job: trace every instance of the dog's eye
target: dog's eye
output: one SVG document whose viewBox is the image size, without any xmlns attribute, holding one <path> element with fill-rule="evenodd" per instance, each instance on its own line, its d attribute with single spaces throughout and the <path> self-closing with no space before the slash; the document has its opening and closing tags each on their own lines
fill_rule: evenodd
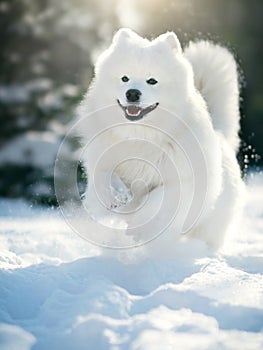
<svg viewBox="0 0 263 350">
<path fill-rule="evenodd" d="M 158 83 L 158 81 L 157 80 L 153 78 L 149 78 L 146 82 L 151 85 L 154 85 Z"/>
<path fill-rule="evenodd" d="M 129 79 L 126 75 L 124 76 L 120 79 L 124 82 L 128 82 L 129 80 Z"/>
</svg>

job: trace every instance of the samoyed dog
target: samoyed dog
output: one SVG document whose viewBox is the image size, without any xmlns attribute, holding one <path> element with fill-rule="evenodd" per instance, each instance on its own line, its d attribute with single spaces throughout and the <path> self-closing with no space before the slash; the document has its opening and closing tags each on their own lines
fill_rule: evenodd
<svg viewBox="0 0 263 350">
<path fill-rule="evenodd" d="M 115 241 L 128 237 L 139 244 L 149 241 L 168 229 L 174 233 L 174 241 L 181 237 L 200 239 L 213 247 L 219 247 L 222 243 L 226 232 L 232 228 L 241 200 L 243 187 L 239 168 L 236 158 L 236 152 L 239 146 L 239 95 L 237 65 L 232 55 L 227 49 L 206 41 L 192 42 L 183 51 L 177 36 L 172 32 L 167 32 L 152 40 L 143 38 L 131 30 L 123 28 L 116 33 L 110 46 L 98 59 L 95 68 L 95 77 L 78 110 L 78 132 L 83 144 L 82 158 L 88 174 L 88 185 L 83 202 L 88 214 L 109 231 L 118 231 Z M 113 224 L 119 221 L 125 224 L 119 232 L 120 226 Z"/>
</svg>

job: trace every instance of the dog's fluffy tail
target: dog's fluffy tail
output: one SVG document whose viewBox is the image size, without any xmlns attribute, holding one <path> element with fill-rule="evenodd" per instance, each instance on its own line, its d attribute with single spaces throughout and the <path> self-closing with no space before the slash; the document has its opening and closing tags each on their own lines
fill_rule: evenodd
<svg viewBox="0 0 263 350">
<path fill-rule="evenodd" d="M 206 41 L 195 42 L 191 42 L 184 52 L 186 57 L 192 65 L 193 69 L 196 88 L 199 90 L 206 102 L 211 116 L 214 128 L 222 132 L 234 150 L 238 150 L 239 140 L 238 134 L 239 130 L 239 94 L 238 75 L 236 61 L 230 52 L 225 48 Z"/>
</svg>

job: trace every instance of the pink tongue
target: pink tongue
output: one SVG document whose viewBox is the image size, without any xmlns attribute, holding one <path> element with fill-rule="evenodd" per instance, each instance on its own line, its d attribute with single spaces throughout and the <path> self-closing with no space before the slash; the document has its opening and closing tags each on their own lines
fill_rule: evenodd
<svg viewBox="0 0 263 350">
<path fill-rule="evenodd" d="M 128 114 L 135 115 L 139 114 L 141 110 L 141 108 L 135 105 L 129 105 L 128 104 L 127 109 Z"/>
</svg>

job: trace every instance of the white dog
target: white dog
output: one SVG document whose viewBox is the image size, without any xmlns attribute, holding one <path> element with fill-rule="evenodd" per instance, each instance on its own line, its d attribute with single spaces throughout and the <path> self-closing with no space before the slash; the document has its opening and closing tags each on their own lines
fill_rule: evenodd
<svg viewBox="0 0 263 350">
<path fill-rule="evenodd" d="M 222 243 L 226 232 L 231 226 L 241 199 L 242 182 L 235 154 L 239 145 L 239 94 L 236 62 L 228 50 L 217 45 L 204 41 L 192 43 L 183 51 L 176 35 L 172 32 L 168 32 L 151 41 L 141 37 L 129 29 L 120 29 L 114 37 L 111 45 L 99 58 L 95 67 L 95 77 L 79 108 L 79 125 L 78 132 L 85 146 L 83 156 L 89 179 L 84 202 L 91 216 L 99 218 L 107 216 L 120 217 L 125 220 L 135 241 L 140 241 L 140 235 L 145 235 L 144 241 L 150 240 L 171 224 L 176 233 L 185 233 L 186 237 L 200 238 L 215 248 Z"/>
</svg>

